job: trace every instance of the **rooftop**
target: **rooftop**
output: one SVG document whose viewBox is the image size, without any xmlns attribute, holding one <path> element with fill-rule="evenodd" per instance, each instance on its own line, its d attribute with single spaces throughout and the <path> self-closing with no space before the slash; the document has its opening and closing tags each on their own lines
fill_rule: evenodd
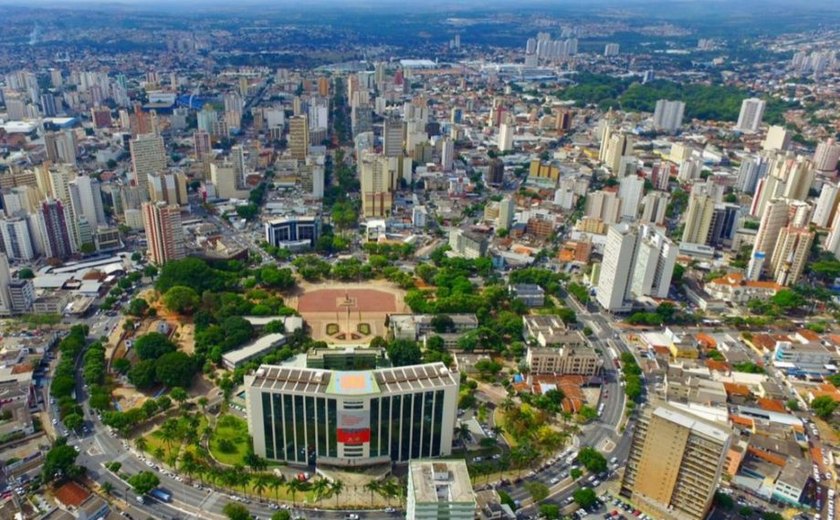
<svg viewBox="0 0 840 520">
<path fill-rule="evenodd" d="M 729 432 L 724 429 L 701 420 L 696 417 L 669 407 L 661 406 L 656 409 L 652 414 L 663 419 L 677 424 L 719 442 L 726 442 L 729 436 Z"/>
<path fill-rule="evenodd" d="M 476 498 L 472 488 L 466 462 L 462 460 L 424 461 L 411 460 L 409 468 L 409 477 L 411 481 L 411 485 L 416 503 L 476 503 Z"/>
</svg>

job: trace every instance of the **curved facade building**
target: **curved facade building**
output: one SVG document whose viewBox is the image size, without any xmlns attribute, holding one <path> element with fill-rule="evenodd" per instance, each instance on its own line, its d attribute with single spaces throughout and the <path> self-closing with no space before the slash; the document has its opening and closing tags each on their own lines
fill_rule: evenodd
<svg viewBox="0 0 840 520">
<path fill-rule="evenodd" d="M 444 456 L 451 453 L 458 398 L 459 374 L 451 371 L 441 363 L 362 371 L 343 371 L 263 365 L 253 375 L 245 377 L 247 416 L 255 453 L 268 459 L 297 464 L 317 463 L 346 466 L 356 466 L 392 462 L 406 462 L 411 459 Z"/>
</svg>

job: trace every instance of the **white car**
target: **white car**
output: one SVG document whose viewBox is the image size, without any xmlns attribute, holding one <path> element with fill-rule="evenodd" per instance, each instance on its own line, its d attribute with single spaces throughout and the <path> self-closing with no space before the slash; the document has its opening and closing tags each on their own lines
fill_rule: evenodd
<svg viewBox="0 0 840 520">
<path fill-rule="evenodd" d="M 559 478 L 555 477 L 550 480 L 550 484 L 553 485 L 554 485 L 560 482 Z"/>
</svg>

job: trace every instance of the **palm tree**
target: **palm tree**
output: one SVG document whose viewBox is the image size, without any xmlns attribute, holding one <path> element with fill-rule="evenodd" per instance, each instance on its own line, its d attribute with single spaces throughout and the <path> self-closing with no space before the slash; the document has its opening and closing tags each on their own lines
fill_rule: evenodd
<svg viewBox="0 0 840 520">
<path fill-rule="evenodd" d="M 178 422 L 174 419 L 168 419 L 163 423 L 157 435 L 163 440 L 167 447 L 167 452 L 171 455 L 172 447 L 172 442 L 177 439 L 178 429 Z"/>
<path fill-rule="evenodd" d="M 285 483 L 285 477 L 283 476 L 270 475 L 271 478 L 269 483 L 269 487 L 273 489 L 275 493 L 275 500 L 279 502 L 279 490 Z"/>
<path fill-rule="evenodd" d="M 339 496 L 343 493 L 344 487 L 344 483 L 340 480 L 336 480 L 332 482 L 331 487 L 330 493 L 336 498 L 336 507 L 338 507 L 338 500 Z"/>
<path fill-rule="evenodd" d="M 165 453 L 163 449 L 164 448 L 158 447 L 154 450 L 154 457 L 158 459 L 159 460 L 163 460 L 165 456 Z"/>
<path fill-rule="evenodd" d="M 198 471 L 198 465 L 196 459 L 190 451 L 185 451 L 184 455 L 181 458 L 180 470 L 185 473 L 187 477 L 190 484 L 192 480 L 192 475 Z"/>
<path fill-rule="evenodd" d="M 330 481 L 324 478 L 320 478 L 314 482 L 312 486 L 312 490 L 314 491 L 315 499 L 317 501 L 326 496 L 330 489 Z"/>
<path fill-rule="evenodd" d="M 298 478 L 294 478 L 286 482 L 286 486 L 292 497 L 293 506 L 296 506 L 296 494 L 299 492 L 304 492 L 308 490 L 309 486 L 307 482 L 296 479 Z"/>
<path fill-rule="evenodd" d="M 257 492 L 258 498 L 261 502 L 262 497 L 262 493 L 270 484 L 270 476 L 265 474 L 258 474 L 254 480 L 253 485 L 253 489 Z"/>
<path fill-rule="evenodd" d="M 464 444 L 465 448 L 467 443 L 471 438 L 471 434 L 468 423 L 462 423 L 456 427 L 456 437 Z"/>
<path fill-rule="evenodd" d="M 135 440 L 135 447 L 140 451 L 144 451 L 148 448 L 148 444 L 145 438 L 141 436 Z"/>
<path fill-rule="evenodd" d="M 113 486 L 110 482 L 106 481 L 101 484 L 101 488 L 103 492 L 109 495 L 111 494 L 113 490 Z"/>
<path fill-rule="evenodd" d="M 364 485 L 364 489 L 370 492 L 371 500 L 371 507 L 374 503 L 374 493 L 378 493 L 382 487 L 380 483 L 374 480 L 369 482 Z"/>
</svg>

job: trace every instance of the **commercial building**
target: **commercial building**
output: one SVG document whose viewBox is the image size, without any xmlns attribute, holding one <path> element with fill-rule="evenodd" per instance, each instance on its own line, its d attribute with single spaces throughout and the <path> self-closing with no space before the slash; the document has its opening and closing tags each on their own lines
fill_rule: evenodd
<svg viewBox="0 0 840 520">
<path fill-rule="evenodd" d="M 425 461 L 414 461 L 409 462 L 406 518 L 422 520 L 474 520 L 476 513 L 476 497 L 473 491 L 465 460 Z"/>
<path fill-rule="evenodd" d="M 398 172 L 396 168 L 392 168 L 388 156 L 365 154 L 361 162 L 360 169 L 360 179 L 363 216 L 368 217 L 384 217 L 390 214 L 393 204 L 393 193 L 396 189 L 398 181 Z"/>
<path fill-rule="evenodd" d="M 241 348 L 223 354 L 222 359 L 223 366 L 229 370 L 233 370 L 251 360 L 261 356 L 286 343 L 286 336 L 281 333 L 272 333 L 259 338 Z"/>
<path fill-rule="evenodd" d="M 507 123 L 503 123 L 499 126 L 498 139 L 498 145 L 499 151 L 503 152 L 512 151 L 513 149 L 513 138 L 514 128 L 512 124 Z"/>
<path fill-rule="evenodd" d="M 449 244 L 454 255 L 472 259 L 482 257 L 486 255 L 488 246 L 488 241 L 484 236 L 468 231 L 457 228 L 450 229 L 449 240 Z"/>
<path fill-rule="evenodd" d="M 289 151 L 292 158 L 301 161 L 305 160 L 309 150 L 309 134 L 308 119 L 306 115 L 297 115 L 291 117 L 289 121 L 290 127 L 288 143 L 289 143 Z"/>
<path fill-rule="evenodd" d="M 179 207 L 175 205 L 169 205 L 161 203 L 144 203 L 142 208 L 145 232 L 148 243 L 149 261 L 160 266 L 169 261 L 184 258 L 185 254 L 185 242 L 182 227 Z"/>
<path fill-rule="evenodd" d="M 731 434 L 728 427 L 713 423 L 682 410 L 666 405 L 651 405 L 644 410 L 637 424 L 622 482 L 620 494 L 635 501 L 645 509 L 649 507 L 657 510 L 656 518 L 680 520 L 701 520 L 705 518 L 717 487 L 729 447 Z"/>
<path fill-rule="evenodd" d="M 584 335 L 579 331 L 569 329 L 560 317 L 556 315 L 525 315 L 523 318 L 523 339 L 527 342 L 534 342 L 543 347 L 561 347 L 566 346 L 571 347 L 588 346 L 589 344 Z"/>
<path fill-rule="evenodd" d="M 395 339 L 407 339 L 413 341 L 418 341 L 431 334 L 460 333 L 476 329 L 478 325 L 478 318 L 473 314 L 446 314 L 446 326 L 438 332 L 436 328 L 435 314 L 389 314 L 388 319 L 388 325 Z"/>
<path fill-rule="evenodd" d="M 830 138 L 820 142 L 817 147 L 814 154 L 814 167 L 820 174 L 829 175 L 835 173 L 840 159 L 840 145 L 834 138 Z"/>
<path fill-rule="evenodd" d="M 27 220 L 22 217 L 15 217 L 6 219 L 0 219 L 0 240 L 2 240 L 3 249 L 8 257 L 14 260 L 19 260 L 28 261 L 33 259 L 36 255 L 33 245 Z"/>
<path fill-rule="evenodd" d="M 288 248 L 292 250 L 300 250 L 312 248 L 315 244 L 320 236 L 321 224 L 320 218 L 313 216 L 305 217 L 283 218 L 270 220 L 264 224 L 265 234 L 266 241 L 273 246 L 278 247 Z"/>
<path fill-rule="evenodd" d="M 68 216 L 69 210 L 58 200 L 47 199 L 42 204 L 38 220 L 45 251 L 47 256 L 62 259 L 66 259 L 77 250 L 71 233 L 70 222 Z"/>
<path fill-rule="evenodd" d="M 264 458 L 296 464 L 318 463 L 343 466 L 360 466 L 450 455 L 458 401 L 459 373 L 450 371 L 442 362 L 364 371 L 336 371 L 263 365 L 253 374 L 245 378 L 246 403 L 249 429 L 256 453 Z"/>
<path fill-rule="evenodd" d="M 777 341 L 773 354 L 773 365 L 777 368 L 793 373 L 815 374 L 820 375 L 836 372 L 838 359 L 837 354 L 829 350 L 818 342 Z"/>
<path fill-rule="evenodd" d="M 316 348 L 309 350 L 306 354 L 306 368 L 313 368 L 344 371 L 351 370 L 371 370 L 383 367 L 389 367 L 390 363 L 383 348 L 356 348 L 351 346 L 343 348 Z"/>
<path fill-rule="evenodd" d="M 545 301 L 545 291 L 538 284 L 516 284 L 508 286 L 508 289 L 512 297 L 521 300 L 527 307 L 540 307 L 544 305 Z"/>
<path fill-rule="evenodd" d="M 600 355 L 591 348 L 586 346 L 572 347 L 565 346 L 558 348 L 529 347 L 526 356 L 526 363 L 529 369 L 529 373 L 535 375 L 548 374 L 594 376 L 599 374 L 603 365 L 603 360 Z"/>
<path fill-rule="evenodd" d="M 788 130 L 781 126 L 774 125 L 769 128 L 762 145 L 762 149 L 768 151 L 772 150 L 781 151 L 786 150 L 790 145 L 792 135 Z"/>
</svg>

